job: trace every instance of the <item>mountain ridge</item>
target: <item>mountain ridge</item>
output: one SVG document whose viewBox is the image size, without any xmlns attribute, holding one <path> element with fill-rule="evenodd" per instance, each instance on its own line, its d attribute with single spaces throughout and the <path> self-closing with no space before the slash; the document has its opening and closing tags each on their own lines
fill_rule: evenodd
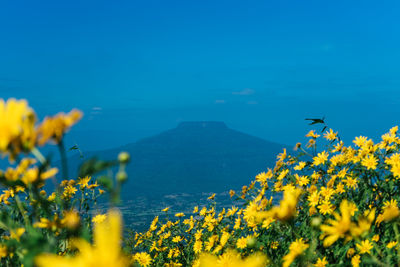
<svg viewBox="0 0 400 267">
<path fill-rule="evenodd" d="M 272 142 L 229 128 L 224 122 L 216 121 L 188 121 L 179 123 L 176 127 L 157 134 L 117 148 L 84 153 L 86 159 L 96 155 L 101 159 L 110 160 L 116 158 L 119 152 L 126 151 L 131 154 L 131 161 L 128 165 L 127 170 L 129 178 L 122 192 L 123 198 L 128 199 L 134 195 L 163 195 L 179 193 L 222 192 L 231 189 L 237 189 L 249 183 L 257 173 L 263 171 L 268 167 L 273 167 L 277 154 L 281 152 L 284 146 L 280 144 Z M 77 155 L 71 159 L 70 169 L 75 171 L 82 161 Z"/>
</svg>

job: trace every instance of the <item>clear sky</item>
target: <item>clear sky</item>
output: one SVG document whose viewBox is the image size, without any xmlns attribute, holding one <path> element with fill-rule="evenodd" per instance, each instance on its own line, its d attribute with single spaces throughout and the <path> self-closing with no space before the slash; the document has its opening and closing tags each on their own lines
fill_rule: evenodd
<svg viewBox="0 0 400 267">
<path fill-rule="evenodd" d="M 326 0 L 230 1 L 173 1 L 134 0 L 124 1 L 44 1 L 5 0 L 0 2 L 0 97 L 27 98 L 40 117 L 77 107 L 85 113 L 84 119 L 70 134 L 70 138 L 86 149 L 104 148 L 122 145 L 176 126 L 182 120 L 221 120 L 232 128 L 270 140 L 290 145 L 303 138 L 309 127 L 303 118 L 325 116 L 329 126 L 339 131 L 344 139 L 350 140 L 357 135 L 367 135 L 376 139 L 392 126 L 399 124 L 400 110 L 400 1 L 330 1 Z"/>
</svg>

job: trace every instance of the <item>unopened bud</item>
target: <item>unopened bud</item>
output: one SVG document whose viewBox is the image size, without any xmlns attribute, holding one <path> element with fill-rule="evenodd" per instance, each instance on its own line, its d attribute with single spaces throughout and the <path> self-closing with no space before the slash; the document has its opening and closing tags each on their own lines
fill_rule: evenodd
<svg viewBox="0 0 400 267">
<path fill-rule="evenodd" d="M 321 225 L 322 221 L 320 217 L 316 217 L 312 219 L 311 222 L 311 226 L 315 227 L 316 228 L 317 228 Z"/>
<path fill-rule="evenodd" d="M 116 178 L 119 183 L 123 183 L 126 182 L 126 181 L 128 177 L 126 172 L 122 171 L 121 171 L 117 173 Z"/>
<path fill-rule="evenodd" d="M 120 153 L 119 153 L 118 157 L 118 161 L 121 163 L 128 163 L 130 159 L 130 156 L 128 152 L 122 152 Z"/>
<path fill-rule="evenodd" d="M 248 238 L 247 242 L 247 246 L 250 248 L 255 246 L 256 242 L 256 238 L 252 237 L 250 238 Z"/>
</svg>

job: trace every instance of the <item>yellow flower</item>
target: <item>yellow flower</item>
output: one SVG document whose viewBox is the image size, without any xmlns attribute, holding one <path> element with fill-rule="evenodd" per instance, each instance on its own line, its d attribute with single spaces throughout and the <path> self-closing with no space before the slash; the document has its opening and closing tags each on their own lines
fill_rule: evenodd
<svg viewBox="0 0 400 267">
<path fill-rule="evenodd" d="M 337 194 L 340 194 L 345 192 L 343 183 L 338 183 L 336 186 L 336 190 L 335 190 Z"/>
<path fill-rule="evenodd" d="M 318 153 L 316 157 L 313 157 L 313 165 L 316 166 L 323 164 L 327 161 L 328 157 L 329 154 L 325 151 L 324 151 L 320 153 Z"/>
<path fill-rule="evenodd" d="M 92 218 L 92 222 L 95 223 L 102 223 L 107 217 L 107 215 L 105 214 L 100 214 L 96 215 L 96 216 Z"/>
<path fill-rule="evenodd" d="M 79 225 L 80 221 L 80 217 L 77 211 L 72 210 L 64 213 L 64 217 L 61 221 L 61 224 L 69 229 L 73 230 L 77 228 Z"/>
<path fill-rule="evenodd" d="M 375 170 L 377 165 L 378 160 L 377 159 L 374 155 L 369 154 L 368 156 L 364 157 L 361 161 L 362 166 L 366 167 L 369 171 L 369 169 Z"/>
<path fill-rule="evenodd" d="M 199 254 L 202 250 L 203 243 L 201 242 L 203 241 L 198 240 L 196 240 L 193 246 L 193 252 L 194 250 L 195 254 Z"/>
<path fill-rule="evenodd" d="M 320 239 L 324 239 L 323 246 L 328 247 L 334 243 L 340 238 L 344 238 L 350 229 L 351 223 L 351 204 L 347 200 L 343 200 L 340 205 L 339 209 L 342 215 L 336 212 L 333 214 L 336 220 L 328 219 L 327 222 L 328 224 L 321 225 L 320 229 L 323 233 L 321 234 Z"/>
<path fill-rule="evenodd" d="M 75 194 L 77 190 L 74 186 L 69 185 L 65 187 L 63 193 L 63 197 L 66 198 L 70 198 Z"/>
<path fill-rule="evenodd" d="M 84 266 L 109 267 L 109 266 L 120 267 L 125 267 L 129 266 L 129 260 L 122 255 L 120 247 L 121 237 L 121 216 L 119 212 L 111 209 L 106 220 L 100 223 L 95 224 L 94 231 L 94 245 L 92 246 L 83 239 L 75 240 L 72 244 L 80 251 L 73 257 L 65 257 L 49 254 L 42 254 L 36 257 L 35 262 L 38 267 L 46 267 L 61 266 L 65 267 Z"/>
<path fill-rule="evenodd" d="M 319 202 L 319 195 L 318 191 L 316 191 L 312 192 L 308 197 L 307 199 L 310 203 L 308 204 L 313 207 L 317 206 Z"/>
<path fill-rule="evenodd" d="M 181 236 L 176 236 L 175 237 L 174 236 L 172 240 L 174 243 L 178 243 L 183 240 Z"/>
<path fill-rule="evenodd" d="M 91 179 L 91 177 L 89 176 L 85 176 L 87 177 L 79 178 L 78 181 L 77 185 L 80 185 L 81 190 L 82 189 L 84 188 L 88 188 L 89 187 L 89 183 Z"/>
<path fill-rule="evenodd" d="M 171 207 L 167 207 L 161 210 L 164 212 L 168 212 L 170 208 Z"/>
<path fill-rule="evenodd" d="M 135 261 L 141 265 L 139 266 L 145 267 L 150 266 L 150 265 L 152 261 L 151 257 L 148 253 L 144 252 L 139 252 L 141 253 L 137 253 L 132 256 L 133 261 L 135 262 Z"/>
<path fill-rule="evenodd" d="M 367 137 L 361 136 L 358 137 L 357 136 L 353 142 L 354 143 L 359 147 L 365 146 L 364 145 L 367 141 Z"/>
<path fill-rule="evenodd" d="M 377 242 L 378 242 L 380 238 L 379 239 L 379 235 L 374 235 L 371 239 L 372 241 Z"/>
<path fill-rule="evenodd" d="M 400 216 L 400 211 L 397 205 L 397 201 L 393 199 L 392 200 L 384 202 L 383 212 L 381 218 L 380 216 L 380 220 L 383 220 L 387 222 L 392 220 Z"/>
<path fill-rule="evenodd" d="M 328 201 L 323 201 L 321 205 L 318 206 L 319 209 L 321 214 L 325 215 L 328 214 L 332 214 L 333 210 L 334 212 L 335 207 Z"/>
<path fill-rule="evenodd" d="M 355 189 L 357 186 L 357 179 L 350 176 L 349 176 L 344 180 L 343 181 L 346 185 L 347 187 Z"/>
<path fill-rule="evenodd" d="M 399 243 L 396 241 L 392 241 L 388 243 L 386 247 L 390 249 L 397 245 Z"/>
<path fill-rule="evenodd" d="M 52 194 L 51 193 L 47 199 L 49 201 L 54 201 L 56 197 L 56 195 L 54 191 Z"/>
<path fill-rule="evenodd" d="M 351 262 L 352 266 L 355 267 L 359 267 L 360 263 L 361 263 L 360 256 L 361 255 L 356 255 L 352 257 Z"/>
<path fill-rule="evenodd" d="M 7 256 L 8 255 L 8 251 L 6 246 L 4 245 L 0 245 L 0 258 L 3 258 Z"/>
<path fill-rule="evenodd" d="M 289 267 L 294 260 L 306 250 L 309 246 L 309 245 L 304 242 L 302 238 L 298 239 L 295 240 L 297 241 L 292 242 L 289 248 L 289 253 L 283 257 L 283 262 L 282 266 L 285 267 Z"/>
<path fill-rule="evenodd" d="M 201 254 L 199 259 L 198 266 L 203 267 L 223 267 L 227 266 L 232 267 L 244 267 L 242 266 L 251 267 L 264 267 L 268 263 L 268 259 L 261 253 L 256 253 L 247 257 L 248 258 L 242 259 L 236 251 L 228 250 L 221 255 L 217 257 L 209 254 Z"/>
<path fill-rule="evenodd" d="M 306 163 L 307 162 L 300 161 L 302 162 L 299 162 L 297 166 L 294 167 L 294 170 L 301 170 L 305 167 Z"/>
<path fill-rule="evenodd" d="M 0 99 L 0 152 L 4 153 L 7 152 L 11 144 L 12 156 L 13 156 L 20 152 L 21 150 L 26 151 L 33 148 L 35 136 L 34 125 L 36 118 L 33 111 L 25 100 L 18 100 L 11 98 L 6 102 L 2 99 Z"/>
<path fill-rule="evenodd" d="M 220 239 L 220 244 L 221 246 L 225 246 L 225 245 L 229 239 L 230 237 L 230 233 L 224 231 L 222 234 L 221 238 Z"/>
<path fill-rule="evenodd" d="M 364 214 L 358 218 L 358 224 L 352 223 L 351 230 L 351 234 L 354 236 L 360 236 L 364 233 L 369 231 L 371 227 L 372 223 L 375 218 L 375 213 L 376 209 L 374 207 L 372 210 L 368 210 L 364 211 Z"/>
<path fill-rule="evenodd" d="M 39 175 L 39 170 L 37 167 L 33 167 L 25 170 L 21 178 L 21 181 L 27 185 L 38 181 L 42 181 L 50 178 L 54 176 L 58 173 L 58 169 L 56 168 L 52 168 L 48 170 L 43 172 Z"/>
<path fill-rule="evenodd" d="M 316 143 L 315 139 L 310 139 L 307 144 L 306 147 L 308 148 L 313 147 Z"/>
<path fill-rule="evenodd" d="M 283 162 L 286 158 L 287 157 L 287 153 L 286 148 L 284 148 L 282 153 L 278 154 L 277 159 L 279 162 Z"/>
<path fill-rule="evenodd" d="M 277 178 L 278 181 L 279 179 L 279 181 L 284 179 L 289 172 L 289 170 L 287 169 L 285 170 L 284 170 L 281 172 Z"/>
<path fill-rule="evenodd" d="M 238 208 L 234 206 L 231 207 L 233 208 L 230 208 L 226 214 L 227 217 L 232 216 L 238 211 Z"/>
<path fill-rule="evenodd" d="M 299 142 L 297 144 L 296 142 L 295 148 L 294 146 L 293 150 L 296 151 L 301 147 L 301 143 Z"/>
<path fill-rule="evenodd" d="M 360 242 L 362 243 L 356 244 L 357 249 L 359 250 L 360 254 L 368 253 L 369 255 L 370 251 L 373 247 L 372 243 L 369 240 L 365 240 L 363 241 Z"/>
<path fill-rule="evenodd" d="M 25 228 L 18 228 L 14 230 L 11 230 L 10 233 L 10 238 L 11 238 L 15 239 L 19 241 L 21 236 L 25 233 Z"/>
<path fill-rule="evenodd" d="M 82 113 L 78 110 L 74 109 L 67 114 L 63 113 L 58 114 L 53 117 L 46 117 L 38 128 L 37 130 L 38 140 L 38 145 L 43 145 L 50 140 L 52 140 L 58 143 L 61 141 L 64 135 L 69 129 L 69 128 L 82 118 Z"/>
<path fill-rule="evenodd" d="M 263 184 L 264 183 L 267 181 L 267 176 L 265 172 L 263 172 L 258 174 L 257 174 L 255 178 L 257 179 L 255 180 Z"/>
<path fill-rule="evenodd" d="M 284 191 L 283 198 L 280 202 L 280 206 L 274 206 L 271 210 L 267 211 L 259 212 L 256 215 L 257 219 L 259 220 L 263 220 L 271 218 L 274 219 L 282 221 L 287 221 L 294 217 L 296 214 L 296 207 L 302 191 L 301 190 L 296 188 L 297 189 L 286 190 Z"/>
<path fill-rule="evenodd" d="M 33 224 L 34 227 L 52 229 L 50 230 L 55 231 L 60 228 L 62 227 L 61 222 L 57 214 L 55 214 L 52 220 L 50 220 L 46 218 L 40 218 L 40 221 Z"/>
<path fill-rule="evenodd" d="M 181 263 L 170 261 L 169 263 L 165 263 L 165 265 L 163 266 L 168 267 L 181 267 L 182 265 Z M 199 263 L 200 262 L 196 262 L 197 265 L 195 266 L 198 267 L 200 266 Z"/>
<path fill-rule="evenodd" d="M 238 239 L 236 243 L 236 247 L 239 249 L 243 249 L 246 248 L 247 244 L 247 242 L 248 238 L 246 237 L 242 237 Z"/>
<path fill-rule="evenodd" d="M 328 264 L 328 260 L 327 262 L 326 257 L 321 258 L 323 259 L 319 258 L 318 258 L 317 262 L 313 265 L 316 267 L 324 267 Z"/>
<path fill-rule="evenodd" d="M 309 184 L 309 178 L 306 176 L 299 176 L 296 174 L 298 177 L 298 182 L 296 182 L 300 185 L 298 186 L 305 186 Z"/>
<path fill-rule="evenodd" d="M 34 182 L 38 179 L 39 171 L 40 170 L 36 167 L 32 168 L 27 169 L 21 179 L 26 185 L 27 185 Z"/>
<path fill-rule="evenodd" d="M 41 180 L 45 180 L 55 176 L 58 172 L 58 169 L 56 168 L 52 168 L 46 171 L 41 173 L 40 178 Z"/>
<path fill-rule="evenodd" d="M 183 213 L 177 213 L 176 212 L 175 217 L 183 217 L 186 215 Z"/>
<path fill-rule="evenodd" d="M 309 131 L 306 135 L 306 137 L 316 138 L 320 137 L 320 135 L 316 134 L 314 130 Z"/>
<path fill-rule="evenodd" d="M 346 254 L 346 255 L 349 259 L 353 254 L 354 256 L 355 250 L 354 248 L 353 248 L 349 248 Z"/>
<path fill-rule="evenodd" d="M 330 131 L 326 131 L 323 136 L 325 136 L 323 137 L 329 141 L 333 141 L 336 140 L 337 136 L 337 131 L 336 133 L 332 131 L 334 130 L 330 129 L 328 130 Z"/>
<path fill-rule="evenodd" d="M 215 198 L 216 193 L 215 195 L 215 193 L 213 194 L 209 197 L 206 199 L 210 200 L 214 200 Z"/>
</svg>

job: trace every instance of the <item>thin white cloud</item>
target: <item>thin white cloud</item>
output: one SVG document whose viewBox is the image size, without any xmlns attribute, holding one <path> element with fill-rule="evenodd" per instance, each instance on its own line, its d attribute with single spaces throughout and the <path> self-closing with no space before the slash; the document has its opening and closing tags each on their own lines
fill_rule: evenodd
<svg viewBox="0 0 400 267">
<path fill-rule="evenodd" d="M 99 115 L 102 114 L 102 109 L 103 111 L 102 107 L 92 107 L 90 113 L 91 117 L 90 115 L 89 120 L 94 118 L 93 116 Z"/>
<path fill-rule="evenodd" d="M 246 88 L 240 91 L 235 91 L 231 93 L 234 95 L 251 95 L 255 93 L 255 91 L 254 90 L 249 88 Z"/>
<path fill-rule="evenodd" d="M 227 102 L 225 100 L 221 99 L 217 100 L 215 100 L 215 104 L 224 104 Z"/>
</svg>

